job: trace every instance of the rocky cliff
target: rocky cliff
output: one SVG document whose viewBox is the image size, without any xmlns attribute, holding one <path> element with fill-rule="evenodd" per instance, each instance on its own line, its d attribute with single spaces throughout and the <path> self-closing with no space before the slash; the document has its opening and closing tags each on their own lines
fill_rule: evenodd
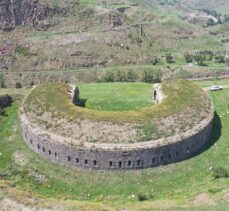
<svg viewBox="0 0 229 211">
<path fill-rule="evenodd" d="M 6 31 L 11 30 L 16 26 L 19 25 L 31 25 L 38 28 L 42 29 L 46 29 L 48 28 L 50 24 L 47 18 L 52 16 L 60 12 L 61 9 L 57 7 L 52 8 L 48 5 L 43 5 L 38 2 L 38 0 L 0 0 L 0 28 Z"/>
</svg>

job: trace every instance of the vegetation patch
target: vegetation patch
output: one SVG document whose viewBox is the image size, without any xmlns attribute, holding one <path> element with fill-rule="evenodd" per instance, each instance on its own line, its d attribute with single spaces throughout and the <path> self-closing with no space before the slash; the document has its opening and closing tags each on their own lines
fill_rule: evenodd
<svg viewBox="0 0 229 211">
<path fill-rule="evenodd" d="M 173 114 L 177 112 L 180 112 L 186 108 L 191 108 L 199 112 L 204 111 L 210 107 L 210 102 L 206 94 L 199 87 L 192 83 L 184 80 L 178 80 L 174 81 L 167 81 L 162 84 L 163 93 L 167 96 L 160 105 L 157 105 L 130 111 L 101 111 L 78 107 L 73 105 L 71 101 L 70 96 L 68 93 L 72 88 L 65 84 L 55 84 L 47 83 L 42 85 L 38 85 L 27 98 L 24 105 L 24 110 L 27 112 L 32 112 L 36 114 L 40 113 L 41 114 L 47 112 L 52 113 L 53 117 L 57 116 L 66 118 L 70 120 L 77 119 L 77 118 L 84 119 L 89 119 L 99 121 L 126 122 L 130 122 L 149 121 L 155 118 L 165 117 Z"/>
<path fill-rule="evenodd" d="M 86 101 L 86 108 L 91 109 L 109 111 L 118 111 L 137 110 L 145 107 L 152 106 L 153 102 L 152 97 L 152 85 L 144 83 L 100 83 L 98 84 L 82 84 L 79 86 L 80 94 L 80 98 Z"/>
<path fill-rule="evenodd" d="M 139 136 L 139 141 L 148 141 L 153 139 L 154 140 L 158 139 L 162 136 L 166 134 L 162 134 L 162 130 L 161 132 L 154 123 L 146 123 L 148 124 L 141 125 L 139 129 L 140 129 Z"/>
<path fill-rule="evenodd" d="M 14 49 L 16 54 L 22 55 L 22 56 L 26 57 L 30 57 L 36 55 L 36 54 L 30 52 L 29 48 L 19 45 L 16 45 L 15 49 Z"/>
<path fill-rule="evenodd" d="M 214 168 L 213 171 L 213 177 L 216 179 L 223 178 L 227 178 L 229 175 L 227 171 L 222 167 L 216 167 L 218 168 Z"/>
</svg>

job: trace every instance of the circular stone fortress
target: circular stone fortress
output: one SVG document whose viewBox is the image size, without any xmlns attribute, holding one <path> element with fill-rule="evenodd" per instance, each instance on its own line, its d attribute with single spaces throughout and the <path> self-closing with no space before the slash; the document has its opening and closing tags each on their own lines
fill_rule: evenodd
<svg viewBox="0 0 229 211">
<path fill-rule="evenodd" d="M 113 171 L 122 170 L 141 169 L 153 167 L 181 161 L 195 155 L 201 151 L 210 137 L 212 129 L 212 125 L 214 114 L 213 106 L 211 101 L 201 88 L 190 82 L 184 80 L 164 81 L 161 86 L 156 86 L 156 90 L 152 93 L 155 103 L 147 107 L 136 110 L 122 111 L 111 111 L 95 110 L 81 107 L 76 105 L 78 89 L 73 96 L 72 87 L 66 84 L 54 84 L 48 83 L 40 85 L 34 88 L 24 101 L 20 115 L 20 119 L 23 135 L 29 147 L 42 156 L 53 161 L 75 167 L 96 170 L 108 170 Z"/>
</svg>

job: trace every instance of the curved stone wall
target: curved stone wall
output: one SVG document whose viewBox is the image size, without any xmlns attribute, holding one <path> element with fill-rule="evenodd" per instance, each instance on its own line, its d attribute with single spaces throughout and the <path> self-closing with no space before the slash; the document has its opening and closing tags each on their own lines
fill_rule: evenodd
<svg viewBox="0 0 229 211">
<path fill-rule="evenodd" d="M 45 137 L 41 134 L 35 133 L 28 121 L 25 121 L 25 114 L 21 114 L 21 125 L 24 137 L 29 147 L 42 156 L 53 161 L 80 168 L 96 170 L 112 170 L 110 171 L 123 170 L 140 169 L 163 165 L 180 161 L 194 156 L 201 150 L 209 139 L 212 131 L 213 113 L 212 113 L 204 124 L 199 127 L 199 131 L 191 131 L 188 136 L 172 141 L 164 140 L 163 144 L 144 147 L 144 142 L 143 147 L 126 149 L 124 148 L 111 149 L 101 148 L 81 148 L 73 146 L 65 145 L 56 142 L 49 137 Z"/>
</svg>

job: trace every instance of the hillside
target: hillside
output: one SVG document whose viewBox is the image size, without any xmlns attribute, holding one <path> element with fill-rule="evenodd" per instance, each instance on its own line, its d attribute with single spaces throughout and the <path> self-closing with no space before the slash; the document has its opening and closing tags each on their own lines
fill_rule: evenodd
<svg viewBox="0 0 229 211">
<path fill-rule="evenodd" d="M 227 0 L 217 0 L 219 1 L 211 0 L 198 0 L 200 1 L 192 0 L 181 0 L 180 2 L 185 4 L 191 8 L 196 9 L 201 9 L 206 8 L 214 10 L 216 10 L 217 12 L 226 13 L 224 14 L 228 13 L 229 3 Z"/>
<path fill-rule="evenodd" d="M 42 0 L 38 1 L 21 0 L 16 2 L 5 1 L 1 4 L 0 25 L 2 29 L 0 39 L 0 61 L 1 87 L 15 87 L 17 82 L 25 86 L 47 80 L 66 82 L 96 82 L 108 68 L 113 68 L 117 71 L 128 68 L 134 70 L 140 80 L 145 69 L 149 68 L 153 71 L 158 69 L 163 72 L 163 78 L 172 77 L 203 77 L 227 74 L 229 56 L 228 55 L 229 32 L 228 27 L 228 14 L 221 10 L 223 4 L 227 9 L 225 1 L 215 5 L 213 0 L 203 8 L 206 2 L 202 1 L 163 0 L 143 1 L 136 0 L 114 1 L 109 0 L 53 1 Z M 195 57 L 202 52 L 203 56 Z"/>
<path fill-rule="evenodd" d="M 131 0 L 119 1 L 102 1 L 98 0 L 88 1 L 84 0 L 80 1 L 32 1 L 22 0 L 15 3 L 5 0 L 1 7 L 0 19 L 0 23 L 2 30 L 0 34 L 0 68 L 3 74 L 7 72 L 18 72 L 33 71 L 50 70 L 61 71 L 70 69 L 93 68 L 97 67 L 144 66 L 146 65 L 162 69 L 169 75 L 174 74 L 181 74 L 174 70 L 182 68 L 185 75 L 188 75 L 200 72 L 196 66 L 188 67 L 185 61 L 184 55 L 190 53 L 203 51 L 220 52 L 224 57 L 228 49 L 228 22 L 209 27 L 205 27 L 207 19 L 201 20 L 195 17 L 195 21 L 189 20 L 190 13 L 196 13 L 205 3 L 201 0 L 197 5 L 196 1 L 172 1 L 158 0 L 150 1 L 146 0 L 142 1 Z M 215 1 L 210 1 L 205 8 L 212 8 L 223 13 L 222 8 L 227 8 L 227 1 L 222 1 L 218 4 L 213 4 Z M 212 69 L 219 70 L 228 68 L 224 64 L 208 62 Z M 7 79 L 6 84 L 11 87 L 15 81 L 25 82 L 18 76 L 14 78 Z M 172 61 L 168 63 L 166 55 L 171 55 Z"/>
</svg>

